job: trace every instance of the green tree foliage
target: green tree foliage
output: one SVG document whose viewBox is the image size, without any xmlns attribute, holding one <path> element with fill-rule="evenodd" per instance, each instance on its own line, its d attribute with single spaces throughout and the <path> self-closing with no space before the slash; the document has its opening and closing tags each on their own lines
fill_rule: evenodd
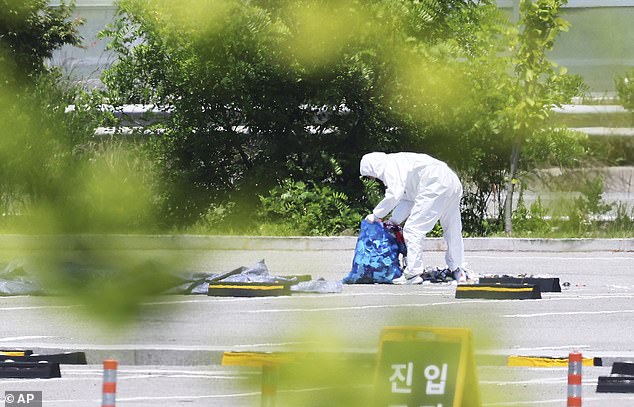
<svg viewBox="0 0 634 407">
<path fill-rule="evenodd" d="M 52 8 L 47 0 L 0 0 L 0 63 L 3 67 L 5 75 L 11 74 L 17 75 L 22 79 L 29 77 L 34 78 L 38 74 L 46 70 L 45 61 L 51 57 L 54 50 L 66 44 L 77 45 L 81 42 L 76 28 L 82 22 L 70 19 L 75 2 L 68 4 L 64 2 Z"/>
<path fill-rule="evenodd" d="M 505 208 L 505 233 L 512 234 L 513 191 L 520 164 L 520 153 L 523 146 L 530 143 L 545 125 L 551 108 L 566 102 L 579 91 L 580 83 L 578 78 L 566 74 L 566 69 L 558 66 L 547 59 L 547 52 L 552 50 L 556 39 L 560 33 L 568 30 L 570 24 L 560 17 L 560 10 L 563 5 L 567 4 L 567 0 L 520 0 L 520 24 L 522 29 L 513 48 L 511 59 L 515 68 L 514 73 L 503 86 L 509 96 L 501 113 L 502 117 L 501 125 L 511 142 L 511 157 L 506 187 Z"/>
<path fill-rule="evenodd" d="M 105 34 L 120 59 L 104 76 L 112 103 L 150 103 L 172 112 L 160 125 L 152 142 L 154 158 L 162 170 L 161 218 L 169 225 L 190 225 L 222 202 L 234 202 L 246 212 L 224 218 L 235 222 L 251 221 L 259 203 L 253 196 L 264 195 L 285 181 L 326 184 L 348 196 L 353 207 L 368 209 L 372 204 L 357 176 L 360 155 L 370 151 L 421 151 L 436 156 L 458 170 L 468 187 L 465 199 L 465 231 L 477 234 L 488 233 L 496 224 L 485 221 L 492 201 L 502 199 L 505 179 L 515 179 L 516 169 L 509 175 L 509 158 L 514 145 L 523 145 L 546 118 L 550 106 L 562 102 L 577 87 L 564 72 L 553 67 L 543 56 L 567 24 L 556 15 L 561 1 L 522 2 L 524 28 L 520 33 L 492 1 L 330 0 L 185 1 L 177 7 L 164 0 L 120 0 L 118 18 Z"/>
<path fill-rule="evenodd" d="M 458 145 L 459 132 L 447 123 L 457 115 L 447 114 L 466 91 L 465 66 L 458 59 L 467 52 L 477 52 L 485 47 L 474 33 L 484 12 L 471 1 L 268 1 L 187 2 L 176 9 L 161 1 L 124 0 L 119 3 L 119 18 L 105 35 L 112 37 L 111 45 L 121 59 L 104 77 L 114 103 L 153 103 L 173 111 L 155 146 L 156 157 L 164 168 L 166 218 L 177 224 L 191 223 L 206 211 L 211 202 L 226 199 L 253 203 L 252 194 L 263 194 L 286 179 L 332 184 L 335 189 L 349 191 L 353 203 L 361 199 L 357 162 L 362 153 L 374 150 L 415 150 L 459 157 L 459 153 L 436 142 Z M 469 125 L 462 119 L 461 129 Z"/>
</svg>

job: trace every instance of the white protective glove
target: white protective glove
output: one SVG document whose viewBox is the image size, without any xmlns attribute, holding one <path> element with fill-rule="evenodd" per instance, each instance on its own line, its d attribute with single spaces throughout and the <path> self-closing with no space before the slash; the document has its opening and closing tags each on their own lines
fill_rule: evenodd
<svg viewBox="0 0 634 407">
<path fill-rule="evenodd" d="M 370 223 L 373 223 L 378 220 L 377 219 L 373 213 L 371 213 L 366 216 L 365 220 Z"/>
</svg>

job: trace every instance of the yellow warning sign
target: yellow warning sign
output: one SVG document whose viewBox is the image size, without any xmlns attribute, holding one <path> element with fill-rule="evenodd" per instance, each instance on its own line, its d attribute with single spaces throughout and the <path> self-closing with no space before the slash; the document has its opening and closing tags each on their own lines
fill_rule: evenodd
<svg viewBox="0 0 634 407">
<path fill-rule="evenodd" d="M 414 327 L 387 327 L 382 330 L 380 338 L 378 363 L 375 378 L 375 394 L 373 407 L 480 407 L 481 403 L 471 339 L 470 330 L 454 328 Z"/>
</svg>

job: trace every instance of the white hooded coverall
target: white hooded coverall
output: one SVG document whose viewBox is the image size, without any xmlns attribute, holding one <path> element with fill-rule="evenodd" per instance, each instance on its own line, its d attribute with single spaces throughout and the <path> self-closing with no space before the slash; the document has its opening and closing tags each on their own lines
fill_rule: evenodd
<svg viewBox="0 0 634 407">
<path fill-rule="evenodd" d="M 424 272 L 423 243 L 426 234 L 432 230 L 439 219 L 447 246 L 445 258 L 447 266 L 452 271 L 459 267 L 463 267 L 464 257 L 460 204 L 463 188 L 456 174 L 443 162 L 425 154 L 403 152 L 390 154 L 374 152 L 363 156 L 360 163 L 360 172 L 362 176 L 374 177 L 382 181 L 386 188 L 384 199 L 374 208 L 373 213 L 376 218 L 383 219 L 392 211 L 391 222 L 399 224 L 406 220 L 403 231 L 408 253 L 406 275 L 412 276 Z"/>
</svg>

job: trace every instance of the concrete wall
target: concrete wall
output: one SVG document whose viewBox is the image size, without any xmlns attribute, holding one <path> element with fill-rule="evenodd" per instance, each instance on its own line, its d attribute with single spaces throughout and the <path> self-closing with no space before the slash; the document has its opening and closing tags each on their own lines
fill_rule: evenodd
<svg viewBox="0 0 634 407">
<path fill-rule="evenodd" d="M 80 34 L 82 38 L 82 48 L 66 46 L 55 53 L 51 63 L 61 66 L 76 79 L 85 81 L 92 86 L 99 86 L 99 79 L 101 71 L 113 62 L 114 58 L 112 53 L 106 50 L 107 40 L 98 39 L 98 33 L 106 27 L 112 20 L 116 10 L 113 0 L 76 0 L 75 16 L 86 21 L 80 29 Z M 51 4 L 58 4 L 60 1 L 52 1 Z"/>
<path fill-rule="evenodd" d="M 582 75 L 590 86 L 592 91 L 597 93 L 614 92 L 614 77 L 634 68 L 634 0 L 570 0 L 563 11 L 564 17 L 572 23 L 571 30 L 560 37 L 552 54 L 552 60 L 568 68 L 570 72 Z M 99 77 L 99 72 L 112 61 L 112 55 L 105 51 L 105 41 L 97 39 L 97 33 L 111 21 L 115 11 L 114 0 L 77 0 L 76 15 L 87 21 L 81 30 L 84 41 L 85 49 L 67 47 L 56 53 L 53 63 L 64 66 L 77 79 L 86 79 L 94 83 Z M 519 0 L 498 0 L 498 6 L 517 18 Z"/>
</svg>

